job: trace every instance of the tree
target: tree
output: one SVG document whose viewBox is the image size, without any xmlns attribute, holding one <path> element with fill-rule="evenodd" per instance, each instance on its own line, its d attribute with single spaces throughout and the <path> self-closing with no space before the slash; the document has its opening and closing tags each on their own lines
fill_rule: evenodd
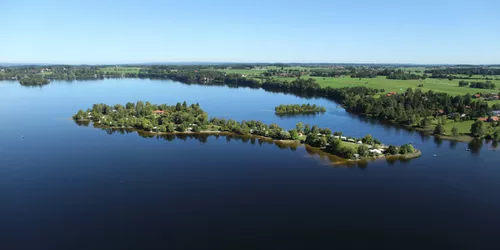
<svg viewBox="0 0 500 250">
<path fill-rule="evenodd" d="M 457 127 L 453 127 L 451 131 L 453 137 L 454 136 L 455 137 L 459 135 L 459 133 Z"/>
<path fill-rule="evenodd" d="M 497 141 L 499 141 L 500 139 L 500 131 L 498 128 L 493 134 L 493 139 Z"/>
<path fill-rule="evenodd" d="M 302 122 L 300 122 L 296 124 L 296 128 L 297 132 L 302 132 L 303 128 L 304 127 Z"/>
<path fill-rule="evenodd" d="M 310 125 L 308 124 L 306 124 L 304 128 L 304 134 L 306 134 L 306 135 L 310 133 L 311 132 Z"/>
<path fill-rule="evenodd" d="M 397 147 L 396 147 L 392 145 L 390 145 L 387 150 L 387 153 L 391 155 L 394 155 L 398 153 L 398 151 Z"/>
<path fill-rule="evenodd" d="M 443 135 L 445 133 L 445 129 L 444 128 L 441 124 L 440 122 L 435 128 L 433 133 L 437 135 Z"/>
<path fill-rule="evenodd" d="M 369 150 L 367 146 L 365 145 L 360 145 L 358 148 L 357 153 L 362 157 L 367 157 L 369 154 Z"/>
<path fill-rule="evenodd" d="M 291 139 L 295 140 L 299 140 L 300 139 L 298 134 L 297 130 L 293 129 L 289 131 Z"/>
<path fill-rule="evenodd" d="M 369 134 L 367 135 L 364 137 L 363 137 L 361 141 L 365 144 L 372 145 L 374 144 L 374 141 L 373 137 Z"/>
<path fill-rule="evenodd" d="M 477 120 L 476 122 L 471 125 L 471 129 L 470 132 L 472 136 L 477 137 L 483 137 L 486 133 L 486 128 L 484 122 L 480 120 Z"/>
<path fill-rule="evenodd" d="M 413 146 L 409 144 L 404 144 L 406 145 L 402 145 L 399 150 L 399 154 L 402 154 L 413 153 L 415 150 Z"/>
</svg>

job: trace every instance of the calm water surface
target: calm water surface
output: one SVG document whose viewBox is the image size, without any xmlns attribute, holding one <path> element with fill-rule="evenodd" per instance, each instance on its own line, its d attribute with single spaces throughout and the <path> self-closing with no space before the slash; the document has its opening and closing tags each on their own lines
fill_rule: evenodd
<svg viewBox="0 0 500 250">
<path fill-rule="evenodd" d="M 129 79 L 95 81 L 55 82 L 42 88 L 22 87 L 17 82 L 0 82 L 0 249 L 316 249 L 393 247 L 408 249 L 496 249 L 500 223 L 500 154 L 492 143 L 480 142 L 473 145 L 443 141 L 348 114 L 335 103 L 324 99 L 309 99 L 251 89 L 187 85 L 170 81 Z M 199 103 L 211 116 L 247 120 L 254 119 L 292 129 L 300 121 L 361 137 L 369 133 L 387 144 L 402 144 L 411 142 L 424 153 L 422 157 L 406 162 L 378 160 L 361 166 L 332 166 L 329 161 L 313 155 L 303 147 L 281 148 L 272 144 L 234 138 L 209 136 L 201 138 L 186 137 L 144 138 L 135 133 L 108 133 L 92 127 L 78 126 L 68 118 L 80 108 L 86 109 L 95 103 L 115 104 L 138 100 L 171 104 L 178 102 Z M 312 103 L 327 107 L 325 115 L 290 117 L 276 117 L 273 110 L 278 104 Z"/>
</svg>

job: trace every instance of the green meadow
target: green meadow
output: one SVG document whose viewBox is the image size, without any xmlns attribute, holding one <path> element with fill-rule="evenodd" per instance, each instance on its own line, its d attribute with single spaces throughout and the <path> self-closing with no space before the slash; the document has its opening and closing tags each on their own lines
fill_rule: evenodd
<svg viewBox="0 0 500 250">
<path fill-rule="evenodd" d="M 325 77 L 314 77 L 304 76 L 304 78 L 313 78 L 323 87 L 328 87 L 337 88 L 357 86 L 362 86 L 379 89 L 385 89 L 386 92 L 398 92 L 400 93 L 404 91 L 408 88 L 418 88 L 422 83 L 423 87 L 419 87 L 424 91 L 430 90 L 438 92 L 445 92 L 451 95 L 463 95 L 468 93 L 472 94 L 481 93 L 498 93 L 500 90 L 492 90 L 480 89 L 465 87 L 459 87 L 458 85 L 459 79 L 452 80 L 428 78 L 424 80 L 398 80 L 388 79 L 384 76 L 379 76 L 375 78 L 359 78 L 343 77 L 339 78 Z M 274 78 L 290 81 L 296 79 L 292 77 L 276 77 Z M 492 80 L 496 85 L 500 87 L 500 80 Z"/>
</svg>

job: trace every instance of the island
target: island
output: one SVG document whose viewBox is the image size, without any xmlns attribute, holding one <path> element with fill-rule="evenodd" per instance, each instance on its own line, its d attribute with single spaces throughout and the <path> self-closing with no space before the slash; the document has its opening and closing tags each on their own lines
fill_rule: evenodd
<svg viewBox="0 0 500 250">
<path fill-rule="evenodd" d="M 112 106 L 104 104 L 94 104 L 91 109 L 79 110 L 72 118 L 77 122 L 93 122 L 95 127 L 106 129 L 135 129 L 142 132 L 162 134 L 211 134 L 242 135 L 268 139 L 282 143 L 299 143 L 320 149 L 325 152 L 351 161 L 390 156 L 400 157 L 406 159 L 419 157 L 421 153 L 410 144 L 406 144 L 398 147 L 393 145 L 386 146 L 370 135 L 360 138 L 345 136 L 340 132 L 333 132 L 327 128 L 320 128 L 315 125 L 304 124 L 299 122 L 294 129 L 287 130 L 275 124 L 268 125 L 254 120 L 237 122 L 231 119 L 209 118 L 208 114 L 200 108 L 200 104 L 193 104 L 189 105 L 185 102 L 174 105 L 161 104 L 157 105 L 147 102 L 139 101 L 135 103 L 129 102 L 124 106 L 120 104 Z"/>
<path fill-rule="evenodd" d="M 317 106 L 316 104 L 312 104 L 312 105 L 308 103 L 309 104 L 294 104 L 286 105 L 282 104 L 276 107 L 275 108 L 275 113 L 279 115 L 288 114 L 310 114 L 321 113 L 326 112 L 326 111 L 325 107 L 321 106 Z"/>
<path fill-rule="evenodd" d="M 19 83 L 24 86 L 40 86 L 45 85 L 50 83 L 51 82 L 47 79 L 40 77 L 34 76 L 32 77 L 25 77 L 19 80 Z"/>
</svg>

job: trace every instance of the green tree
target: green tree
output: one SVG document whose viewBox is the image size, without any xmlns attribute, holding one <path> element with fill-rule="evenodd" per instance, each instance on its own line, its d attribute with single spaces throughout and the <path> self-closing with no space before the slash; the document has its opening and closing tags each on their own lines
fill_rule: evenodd
<svg viewBox="0 0 500 250">
<path fill-rule="evenodd" d="M 445 132 L 445 130 L 443 126 L 439 123 L 434 129 L 434 132 L 433 133 L 437 135 L 443 135 Z"/>
<path fill-rule="evenodd" d="M 367 135 L 366 136 L 362 138 L 362 142 L 365 144 L 372 145 L 374 144 L 374 140 L 372 136 L 369 134 Z"/>
<path fill-rule="evenodd" d="M 480 120 L 477 120 L 476 122 L 471 125 L 471 129 L 470 131 L 472 136 L 477 137 L 483 137 L 486 133 L 486 128 L 484 122 Z"/>
<path fill-rule="evenodd" d="M 299 140 L 300 138 L 299 139 L 299 135 L 297 131 L 298 130 L 293 129 L 289 131 L 291 139 L 294 140 Z"/>
<path fill-rule="evenodd" d="M 303 128 L 304 127 L 302 122 L 300 122 L 296 124 L 296 128 L 297 132 L 302 132 Z"/>
<path fill-rule="evenodd" d="M 360 145 L 358 148 L 357 152 L 360 156 L 361 157 L 367 157 L 369 154 L 369 150 L 367 146 L 365 145 Z"/>
<path fill-rule="evenodd" d="M 455 137 L 459 135 L 459 133 L 457 127 L 454 126 L 451 131 L 453 137 L 454 136 Z"/>
<path fill-rule="evenodd" d="M 390 145 L 387 150 L 387 153 L 391 155 L 394 155 L 398 153 L 398 151 L 397 147 L 396 147 L 392 145 Z"/>
</svg>

